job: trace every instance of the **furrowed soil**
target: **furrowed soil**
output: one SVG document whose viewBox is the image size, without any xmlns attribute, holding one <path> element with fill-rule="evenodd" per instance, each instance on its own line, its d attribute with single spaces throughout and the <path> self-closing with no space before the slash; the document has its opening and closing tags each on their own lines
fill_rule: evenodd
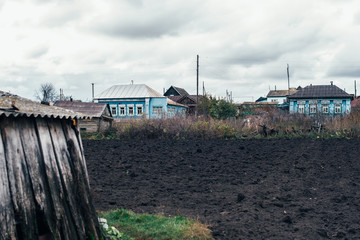
<svg viewBox="0 0 360 240">
<path fill-rule="evenodd" d="M 342 139 L 324 140 L 296 139 L 294 140 L 104 140 L 100 141 L 88 140 L 83 143 L 95 208 L 99 210 L 108 210 L 118 208 L 124 208 L 139 213 L 160 213 L 173 216 L 180 214 L 184 216 L 197 219 L 209 225 L 215 239 L 360 239 L 360 139 L 350 140 Z"/>
</svg>

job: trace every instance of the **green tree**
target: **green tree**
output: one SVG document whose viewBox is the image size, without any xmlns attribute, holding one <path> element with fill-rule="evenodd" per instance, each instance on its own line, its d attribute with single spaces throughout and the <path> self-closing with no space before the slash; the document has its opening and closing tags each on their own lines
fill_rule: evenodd
<svg viewBox="0 0 360 240">
<path fill-rule="evenodd" d="M 199 114 L 203 115 L 206 117 L 211 117 L 215 119 L 227 119 L 231 117 L 235 117 L 237 112 L 237 108 L 234 104 L 223 99 L 219 99 L 219 100 L 214 97 L 210 96 L 203 96 L 199 101 Z"/>
</svg>

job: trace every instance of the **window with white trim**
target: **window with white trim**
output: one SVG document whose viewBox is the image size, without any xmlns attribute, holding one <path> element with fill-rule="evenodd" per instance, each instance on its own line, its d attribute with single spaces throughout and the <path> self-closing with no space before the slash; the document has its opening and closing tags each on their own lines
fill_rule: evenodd
<svg viewBox="0 0 360 240">
<path fill-rule="evenodd" d="M 153 106 L 153 113 L 156 114 L 161 114 L 163 110 L 161 106 Z"/>
<path fill-rule="evenodd" d="M 136 111 L 137 115 L 142 115 L 143 113 L 143 106 L 141 105 L 142 106 L 138 105 L 137 108 L 137 113 Z"/>
<path fill-rule="evenodd" d="M 305 105 L 298 105 L 298 112 L 300 113 L 304 113 L 305 112 L 304 109 L 305 109 Z"/>
<path fill-rule="evenodd" d="M 324 105 L 323 107 L 322 105 L 322 112 L 326 114 L 329 113 L 329 106 L 328 105 Z"/>
<path fill-rule="evenodd" d="M 110 106 L 111 110 L 111 114 L 114 116 L 117 115 L 117 106 L 116 105 L 112 105 Z"/>
<path fill-rule="evenodd" d="M 314 112 L 315 114 L 317 110 L 317 106 L 315 105 L 310 105 L 310 113 L 314 114 Z"/>
<path fill-rule="evenodd" d="M 168 114 L 171 115 L 175 115 L 175 111 L 176 111 L 175 107 L 168 107 Z"/>
<path fill-rule="evenodd" d="M 120 112 L 120 116 L 125 116 L 126 115 L 125 106 L 126 105 L 121 105 L 119 106 Z"/>
<path fill-rule="evenodd" d="M 335 114 L 337 114 L 341 113 L 341 105 L 335 105 Z"/>
<path fill-rule="evenodd" d="M 134 115 L 134 107 L 132 106 L 128 106 L 128 115 L 130 116 Z"/>
</svg>

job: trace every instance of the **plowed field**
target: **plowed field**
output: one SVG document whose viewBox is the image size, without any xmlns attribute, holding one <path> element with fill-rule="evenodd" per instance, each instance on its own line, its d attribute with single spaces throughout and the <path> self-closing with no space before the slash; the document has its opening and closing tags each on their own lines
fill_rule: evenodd
<svg viewBox="0 0 360 240">
<path fill-rule="evenodd" d="M 294 140 L 121 140 L 83 141 L 89 176 L 96 209 L 103 210 L 118 208 L 125 208 L 135 212 L 160 213 L 173 216 L 179 214 L 193 218 L 198 218 L 203 222 L 209 224 L 215 239 L 360 239 L 360 140 L 303 140 Z"/>
</svg>

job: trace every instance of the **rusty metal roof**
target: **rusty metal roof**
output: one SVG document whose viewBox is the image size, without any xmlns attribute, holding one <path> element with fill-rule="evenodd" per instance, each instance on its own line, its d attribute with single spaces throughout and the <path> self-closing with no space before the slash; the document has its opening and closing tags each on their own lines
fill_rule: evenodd
<svg viewBox="0 0 360 240">
<path fill-rule="evenodd" d="M 107 115 L 108 117 L 112 117 L 110 110 L 109 105 L 105 103 L 82 102 L 67 101 L 58 101 L 54 103 L 54 107 L 55 106 L 71 110 L 77 112 L 81 113 L 91 118 L 96 117 L 100 117 L 103 115 Z"/>
<path fill-rule="evenodd" d="M 80 113 L 76 112 L 62 108 L 47 105 L 34 101 L 6 92 L 0 91 L 0 116 L 4 116 L 7 117 L 11 116 L 16 117 L 36 117 L 45 118 L 45 117 L 49 118 L 70 119 L 82 119 L 88 117 Z"/>
<path fill-rule="evenodd" d="M 297 92 L 298 91 L 294 88 L 290 88 L 289 90 L 270 90 L 268 94 L 267 93 L 267 97 L 285 97 L 289 95 L 291 95 Z"/>
<path fill-rule="evenodd" d="M 132 84 L 128 85 L 115 85 L 107 89 L 95 97 L 94 99 L 110 99 L 129 98 L 149 98 L 158 97 L 165 98 L 161 94 L 155 91 L 155 90 L 144 84 Z"/>
<path fill-rule="evenodd" d="M 334 85 L 311 85 L 297 91 L 297 92 L 288 97 L 289 98 L 340 98 L 352 98 L 352 95 L 349 94 L 345 92 L 345 91 Z"/>
<path fill-rule="evenodd" d="M 169 98 L 167 100 L 167 104 L 170 105 L 180 106 L 181 107 L 188 108 L 188 106 L 178 103 L 174 101 Z"/>
</svg>

